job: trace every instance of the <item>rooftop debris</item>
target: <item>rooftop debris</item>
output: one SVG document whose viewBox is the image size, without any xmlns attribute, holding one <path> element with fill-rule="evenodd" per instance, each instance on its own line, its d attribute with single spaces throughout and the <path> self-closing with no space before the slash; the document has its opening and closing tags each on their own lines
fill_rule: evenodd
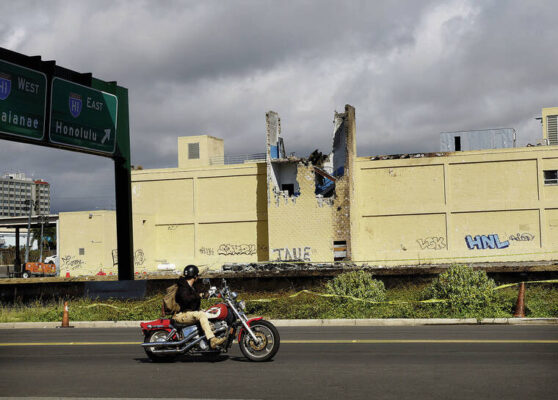
<svg viewBox="0 0 558 400">
<path fill-rule="evenodd" d="M 445 152 L 435 152 L 433 153 L 414 153 L 402 154 L 386 155 L 382 155 L 374 156 L 370 157 L 370 160 L 385 160 L 400 159 L 417 158 L 440 157 L 446 156 L 451 153 Z"/>
</svg>

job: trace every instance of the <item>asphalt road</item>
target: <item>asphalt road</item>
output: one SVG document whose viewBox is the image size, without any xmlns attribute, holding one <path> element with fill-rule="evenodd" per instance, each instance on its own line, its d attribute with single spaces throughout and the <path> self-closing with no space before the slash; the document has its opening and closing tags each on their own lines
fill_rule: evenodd
<svg viewBox="0 0 558 400">
<path fill-rule="evenodd" d="M 150 362 L 139 345 L 142 339 L 139 329 L 72 329 L 0 330 L 0 396 L 19 397 L 192 398 L 263 399 L 290 398 L 325 399 L 359 398 L 364 399 L 552 399 L 558 392 L 558 326 L 423 326 L 422 327 L 280 328 L 282 346 L 272 363 L 253 363 L 245 360 L 235 344 L 229 354 L 214 362 L 185 357 L 171 364 L 158 364 Z"/>
</svg>

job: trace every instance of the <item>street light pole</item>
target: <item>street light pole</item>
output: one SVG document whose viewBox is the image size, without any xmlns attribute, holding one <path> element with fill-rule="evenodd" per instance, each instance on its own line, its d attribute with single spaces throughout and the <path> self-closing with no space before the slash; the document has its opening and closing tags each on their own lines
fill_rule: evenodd
<svg viewBox="0 0 558 400">
<path fill-rule="evenodd" d="M 39 215 L 41 226 L 40 240 L 39 244 L 40 248 L 40 253 L 39 262 L 43 263 L 43 230 L 45 219 L 43 215 Z"/>
</svg>

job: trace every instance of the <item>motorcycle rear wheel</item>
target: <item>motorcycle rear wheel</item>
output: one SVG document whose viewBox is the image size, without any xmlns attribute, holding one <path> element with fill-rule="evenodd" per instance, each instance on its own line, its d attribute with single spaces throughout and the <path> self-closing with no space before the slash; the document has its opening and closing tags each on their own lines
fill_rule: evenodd
<svg viewBox="0 0 558 400">
<path fill-rule="evenodd" d="M 147 355 L 152 361 L 157 362 L 169 362 L 174 361 L 176 354 L 163 354 L 155 353 L 151 350 L 154 348 L 145 347 L 144 349 Z M 162 342 L 166 341 L 166 339 L 168 332 L 160 330 L 149 332 L 146 336 L 145 334 L 144 343 Z"/>
<path fill-rule="evenodd" d="M 261 344 L 256 344 L 248 332 L 244 329 L 241 335 L 239 343 L 240 349 L 243 355 L 251 361 L 261 362 L 270 360 L 278 351 L 280 344 L 280 339 L 279 334 L 275 326 L 270 322 L 262 320 L 251 323 L 250 327 L 258 338 L 262 340 Z"/>
</svg>

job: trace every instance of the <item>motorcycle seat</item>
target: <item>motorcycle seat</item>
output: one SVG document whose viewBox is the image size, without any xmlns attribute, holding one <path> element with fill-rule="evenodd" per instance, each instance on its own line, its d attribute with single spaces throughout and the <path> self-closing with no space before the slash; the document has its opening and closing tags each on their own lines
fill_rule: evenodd
<svg viewBox="0 0 558 400">
<path fill-rule="evenodd" d="M 173 326 L 177 328 L 182 328 L 194 325 L 196 325 L 196 323 L 188 323 L 188 324 L 177 322 L 176 320 L 172 319 L 170 321 Z"/>
</svg>

